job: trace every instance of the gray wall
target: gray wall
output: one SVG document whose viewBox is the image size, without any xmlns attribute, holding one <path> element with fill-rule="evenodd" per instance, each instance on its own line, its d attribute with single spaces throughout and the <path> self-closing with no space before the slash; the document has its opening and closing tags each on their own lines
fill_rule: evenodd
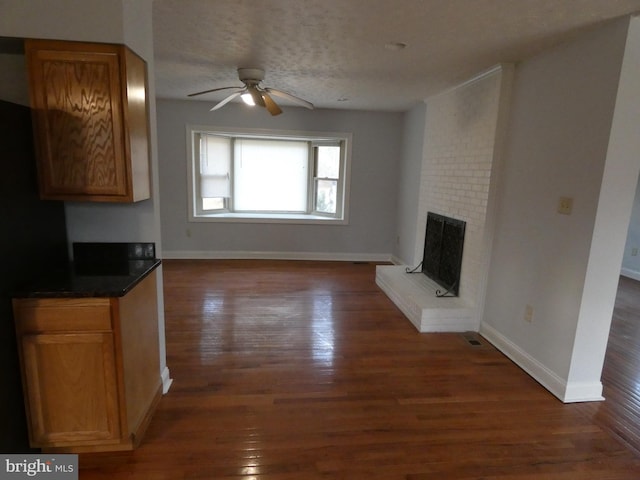
<svg viewBox="0 0 640 480">
<path fill-rule="evenodd" d="M 273 118 L 263 109 L 249 109 L 243 105 L 231 104 L 216 112 L 209 111 L 214 102 L 166 100 L 157 100 L 162 239 L 164 258 L 185 257 L 202 258 L 259 256 L 273 258 L 320 258 L 344 260 L 356 260 L 390 258 L 395 245 L 398 180 L 404 114 L 357 111 L 321 110 L 310 111 L 302 108 L 284 107 L 284 114 Z M 200 125 L 322 132 L 348 132 L 353 134 L 349 215 L 349 225 L 310 225 L 290 224 L 188 222 L 187 161 L 186 128 L 187 124 Z"/>
<path fill-rule="evenodd" d="M 395 263 L 409 264 L 413 261 L 417 231 L 417 224 L 421 173 L 423 158 L 427 103 L 421 103 L 405 113 L 404 120 L 401 161 L 398 174 L 398 198 L 396 242 L 394 253 Z"/>
</svg>

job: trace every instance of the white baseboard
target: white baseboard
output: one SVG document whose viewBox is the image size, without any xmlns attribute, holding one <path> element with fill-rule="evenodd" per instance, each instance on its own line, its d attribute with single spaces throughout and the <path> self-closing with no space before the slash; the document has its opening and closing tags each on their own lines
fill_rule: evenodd
<svg viewBox="0 0 640 480">
<path fill-rule="evenodd" d="M 621 275 L 630 278 L 634 280 L 640 281 L 640 273 L 639 271 L 633 270 L 626 268 L 622 268 L 621 271 Z"/>
<path fill-rule="evenodd" d="M 563 402 L 570 403 L 586 402 L 597 401 L 602 401 L 605 399 L 602 395 L 603 387 L 601 382 L 568 382 Z"/>
<path fill-rule="evenodd" d="M 390 262 L 393 256 L 388 253 L 342 253 L 320 252 L 279 252 L 257 251 L 183 251 L 163 250 L 162 254 L 162 258 L 167 259 L 255 259 L 278 260 L 300 260 L 323 261 L 379 262 Z"/>
<path fill-rule="evenodd" d="M 545 388 L 563 402 L 568 403 L 595 401 L 602 401 L 602 382 L 568 382 L 562 378 L 489 325 L 482 323 L 480 327 L 480 334 Z"/>
<path fill-rule="evenodd" d="M 161 378 L 163 390 L 163 394 L 167 394 L 173 381 L 174 380 L 170 378 L 170 373 L 168 367 L 167 368 L 166 365 L 161 374 Z"/>
<path fill-rule="evenodd" d="M 395 265 L 404 265 L 405 263 L 398 257 L 394 255 L 391 255 L 390 258 L 390 262 Z"/>
</svg>

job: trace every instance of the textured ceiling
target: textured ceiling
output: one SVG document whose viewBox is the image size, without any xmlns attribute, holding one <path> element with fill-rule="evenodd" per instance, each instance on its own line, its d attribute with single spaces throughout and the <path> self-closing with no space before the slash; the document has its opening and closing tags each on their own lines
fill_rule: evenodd
<svg viewBox="0 0 640 480">
<path fill-rule="evenodd" d="M 517 62 L 609 19 L 640 11 L 640 0 L 154 0 L 154 38 L 157 97 L 187 99 L 187 94 L 212 88 L 239 85 L 236 67 L 260 67 L 267 71 L 262 85 L 283 90 L 313 102 L 316 107 L 395 111 L 404 111 L 431 95 L 455 85 L 501 62 Z M 213 105 L 227 96 L 226 91 L 196 97 Z M 386 44 L 396 42 L 407 44 L 403 50 L 391 50 Z"/>
</svg>

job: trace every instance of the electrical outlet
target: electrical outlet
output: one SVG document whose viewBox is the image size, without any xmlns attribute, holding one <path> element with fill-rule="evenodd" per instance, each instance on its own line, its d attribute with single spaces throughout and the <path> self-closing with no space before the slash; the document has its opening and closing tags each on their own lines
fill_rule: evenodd
<svg viewBox="0 0 640 480">
<path fill-rule="evenodd" d="M 191 231 L 188 227 L 185 232 L 185 233 L 187 237 L 191 237 Z"/>
<path fill-rule="evenodd" d="M 524 315 L 524 321 L 531 323 L 533 318 L 533 308 L 531 305 L 527 305 L 525 306 Z"/>
<path fill-rule="evenodd" d="M 636 247 L 632 248 L 631 252 L 631 256 L 637 256 L 638 254 L 638 249 L 639 248 Z"/>
</svg>

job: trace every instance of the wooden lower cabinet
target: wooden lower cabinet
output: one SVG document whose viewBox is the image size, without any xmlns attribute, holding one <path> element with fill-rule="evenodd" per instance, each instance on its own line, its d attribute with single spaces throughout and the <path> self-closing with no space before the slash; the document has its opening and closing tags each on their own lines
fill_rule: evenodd
<svg viewBox="0 0 640 480">
<path fill-rule="evenodd" d="M 69 452 L 76 453 L 94 451 L 131 450 L 139 443 L 161 394 L 161 380 L 159 368 L 156 280 L 155 270 L 123 297 L 105 298 L 26 298 L 13 300 L 31 446 L 46 451 Z"/>
<path fill-rule="evenodd" d="M 82 444 L 86 442 L 112 442 L 120 440 L 120 425 L 118 411 L 118 395 L 113 336 L 109 333 L 88 332 L 64 334 L 27 334 L 22 337 L 23 358 L 31 424 L 31 445 L 41 447 L 59 445 Z"/>
</svg>

